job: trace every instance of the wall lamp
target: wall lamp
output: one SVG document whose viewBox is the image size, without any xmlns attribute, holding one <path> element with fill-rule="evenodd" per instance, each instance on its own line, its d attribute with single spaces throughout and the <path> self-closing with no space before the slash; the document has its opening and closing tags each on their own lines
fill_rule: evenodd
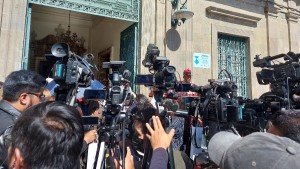
<svg viewBox="0 0 300 169">
<path fill-rule="evenodd" d="M 183 23 L 188 19 L 192 18 L 194 14 L 192 11 L 188 10 L 186 6 L 185 5 L 187 1 L 187 0 L 183 3 L 179 10 L 177 10 L 177 8 L 179 0 L 172 0 L 171 2 L 172 6 L 172 10 L 173 8 L 175 12 L 172 14 L 171 19 L 171 24 L 172 28 L 176 29 L 176 27 L 181 25 L 181 21 Z"/>
</svg>

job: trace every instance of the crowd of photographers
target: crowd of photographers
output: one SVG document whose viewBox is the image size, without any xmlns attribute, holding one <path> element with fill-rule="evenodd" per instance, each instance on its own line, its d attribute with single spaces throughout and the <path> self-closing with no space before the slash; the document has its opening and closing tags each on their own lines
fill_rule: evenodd
<svg viewBox="0 0 300 169">
<path fill-rule="evenodd" d="M 45 92 L 46 80 L 35 72 L 23 70 L 13 72 L 7 76 L 3 86 L 2 100 L 0 102 L 0 168 L 8 169 L 18 169 L 63 168 L 67 169 L 78 168 L 85 168 L 86 153 L 88 145 L 97 139 L 97 130 L 85 131 L 81 118 L 82 115 L 90 115 L 95 111 L 101 109 L 101 105 L 92 106 L 92 113 L 87 113 L 90 106 L 82 100 L 79 109 L 60 102 L 55 102 L 53 97 Z M 296 110 L 285 110 L 274 113 L 267 126 L 267 133 L 258 132 L 242 137 L 232 132 L 223 131 L 216 134 L 209 140 L 208 151 L 210 161 L 222 169 L 273 168 L 300 168 L 300 112 Z M 191 125 L 189 118 L 185 119 L 168 118 L 155 116 L 157 110 L 152 99 L 138 93 L 128 111 L 130 121 L 126 128 L 130 131 L 125 140 L 127 149 L 124 166 L 112 149 L 110 156 L 115 168 L 123 168 L 127 169 L 136 168 L 165 169 L 170 167 L 168 148 L 172 147 L 175 168 L 194 168 L 194 163 L 186 153 L 187 145 L 184 149 L 182 145 L 186 144 L 183 139 L 184 135 L 183 130 L 185 122 Z M 187 69 L 184 73 L 184 79 L 190 82 L 191 76 L 191 71 Z M 174 129 L 168 127 L 172 121 L 178 121 L 177 125 L 171 125 Z M 150 148 L 152 150 L 151 157 L 147 157 Z M 198 125 L 202 125 L 201 119 L 197 119 Z"/>
<path fill-rule="evenodd" d="M 47 168 L 51 169 L 58 168 L 80 168 L 80 159 L 88 144 L 95 140 L 97 133 L 95 129 L 84 133 L 80 110 L 77 109 L 64 103 L 52 101 L 51 96 L 47 99 L 45 91 L 46 80 L 35 72 L 23 70 L 13 72 L 7 76 L 3 86 L 3 95 L 0 104 L 0 163 L 1 168 L 23 168 L 30 169 Z M 136 117 L 142 122 L 148 121 L 151 117 L 153 120 L 153 128 L 141 122 L 142 130 L 137 137 L 148 138 L 154 151 L 153 156 L 155 162 L 151 162 L 150 168 L 157 168 L 157 165 L 164 168 L 166 165 L 166 149 L 169 145 L 174 134 L 173 130 L 167 134 L 161 124 L 160 120 L 156 117 L 148 116 L 146 120 L 142 112 L 148 109 L 149 113 L 154 115 L 155 111 L 154 107 L 148 107 L 144 106 L 138 110 L 141 118 Z M 134 168 L 133 157 L 129 148 L 126 157 L 125 168 Z M 115 161 L 116 167 L 119 166 L 119 161 Z M 146 127 L 150 131 L 146 136 Z M 139 133 L 137 129 L 134 133 Z M 138 119 L 135 123 L 137 125 Z"/>
</svg>

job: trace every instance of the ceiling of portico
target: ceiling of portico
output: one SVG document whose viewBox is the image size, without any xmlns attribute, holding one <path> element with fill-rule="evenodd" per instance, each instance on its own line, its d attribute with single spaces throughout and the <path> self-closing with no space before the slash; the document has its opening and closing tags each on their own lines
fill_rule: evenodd
<svg viewBox="0 0 300 169">
<path fill-rule="evenodd" d="M 105 17 L 88 14 L 71 11 L 50 7 L 43 6 L 37 5 L 33 5 L 32 8 L 32 17 L 36 20 L 45 20 L 45 19 L 50 22 L 61 22 L 63 17 L 67 25 L 69 20 L 68 18 L 70 13 L 70 22 L 72 26 L 89 27 L 95 26 L 96 25 L 105 19 Z"/>
</svg>

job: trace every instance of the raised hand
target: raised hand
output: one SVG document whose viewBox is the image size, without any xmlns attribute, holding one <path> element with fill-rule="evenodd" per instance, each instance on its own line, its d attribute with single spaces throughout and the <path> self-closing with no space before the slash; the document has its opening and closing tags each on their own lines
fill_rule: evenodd
<svg viewBox="0 0 300 169">
<path fill-rule="evenodd" d="M 151 145 L 153 149 L 154 150 L 161 147 L 162 148 L 167 149 L 169 146 L 175 133 L 175 130 L 173 129 L 171 129 L 169 133 L 166 133 L 165 130 L 162 125 L 160 120 L 158 116 L 154 116 L 152 117 L 154 130 L 147 122 L 146 125 L 146 126 L 150 134 L 146 134 L 147 137 L 150 141 Z"/>
</svg>

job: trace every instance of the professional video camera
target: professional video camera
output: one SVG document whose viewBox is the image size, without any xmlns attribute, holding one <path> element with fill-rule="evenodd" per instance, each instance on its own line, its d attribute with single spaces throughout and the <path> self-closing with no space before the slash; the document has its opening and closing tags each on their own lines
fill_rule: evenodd
<svg viewBox="0 0 300 169">
<path fill-rule="evenodd" d="M 87 60 L 91 58 L 92 54 L 89 54 L 84 57 L 83 58 L 70 51 L 69 45 L 65 43 L 57 43 L 52 46 L 51 51 L 53 57 L 54 55 L 56 62 L 52 69 L 52 77 L 55 82 L 59 85 L 55 90 L 56 94 L 56 101 L 63 101 L 70 105 L 74 105 L 76 101 L 76 96 L 77 90 L 79 86 L 83 87 L 87 87 L 91 84 L 91 80 L 95 77 L 91 69 L 91 64 Z"/>
<path fill-rule="evenodd" d="M 238 134 L 238 129 L 236 129 L 236 126 L 239 122 L 241 120 L 240 115 L 240 107 L 237 96 L 237 85 L 232 81 L 232 77 L 226 70 L 222 70 L 219 75 L 217 80 L 213 79 L 208 80 L 209 84 L 202 86 L 194 86 L 190 89 L 200 95 L 194 99 L 189 103 L 188 112 L 194 116 L 192 127 L 190 125 L 190 133 L 186 132 L 187 145 L 186 153 L 190 155 L 196 162 L 201 163 L 201 168 L 206 165 L 211 165 L 208 160 L 206 149 L 206 145 L 208 145 L 209 141 L 214 134 L 220 131 L 232 131 Z M 228 75 L 221 78 L 221 73 L 226 72 Z M 201 118 L 202 124 L 199 125 L 198 118 Z"/>
<path fill-rule="evenodd" d="M 239 105 L 238 100 L 236 95 L 237 87 L 232 80 L 225 78 L 227 79 L 220 79 L 216 80 L 212 79 L 209 79 L 209 84 L 205 86 L 195 87 L 194 90 L 198 92 L 201 98 L 197 100 L 196 99 L 197 103 L 192 103 L 190 108 L 196 111 L 194 116 L 200 116 L 202 119 L 204 128 L 210 128 L 206 132 L 208 140 L 212 135 L 221 130 L 226 130 L 232 127 L 233 123 L 238 122 L 240 119 Z"/>
<path fill-rule="evenodd" d="M 258 83 L 263 85 L 270 84 L 271 90 L 272 91 L 262 94 L 259 99 L 246 99 L 236 96 L 236 86 L 230 82 L 226 85 L 219 85 L 223 83 L 212 84 L 207 86 L 199 87 L 198 91 L 201 95 L 200 103 L 197 105 L 200 105 L 200 114 L 203 119 L 204 134 L 206 134 L 207 141 L 217 132 L 223 130 L 230 130 L 235 133 L 244 136 L 253 132 L 259 131 L 263 131 L 269 118 L 271 117 L 273 113 L 283 108 L 287 109 L 297 106 L 296 102 L 291 101 L 294 94 L 298 94 L 299 88 L 300 73 L 299 54 L 290 53 L 264 57 L 261 60 L 257 55 L 252 66 L 264 68 L 262 70 L 256 73 Z M 280 58 L 286 62 L 283 63 L 275 64 L 274 61 Z M 221 87 L 218 91 L 216 87 Z M 208 160 L 204 160 L 208 163 Z"/>
<path fill-rule="evenodd" d="M 105 100 L 102 111 L 103 120 L 99 123 L 98 128 L 98 133 L 99 137 L 96 153 L 97 155 L 94 160 L 93 166 L 99 168 L 103 169 L 105 165 L 105 154 L 114 148 L 115 156 L 122 160 L 122 165 L 125 166 L 125 156 L 126 152 L 125 141 L 123 143 L 122 149 L 119 145 L 120 141 L 126 140 L 126 136 L 130 133 L 125 129 L 128 122 L 127 117 L 126 111 L 127 105 L 127 101 L 131 102 L 130 101 L 131 97 L 131 92 L 130 81 L 126 78 L 129 78 L 131 73 L 127 70 L 124 70 L 122 75 L 119 71 L 125 62 L 126 61 L 111 61 L 109 62 L 104 62 L 102 66 L 107 69 L 111 69 L 109 75 L 110 85 L 105 94 L 101 94 L 104 97 L 100 98 Z"/>
<path fill-rule="evenodd" d="M 300 54 L 296 54 L 292 52 L 288 52 L 287 54 L 281 54 L 273 56 L 267 56 L 261 59 L 257 55 L 253 64 L 254 67 L 261 67 L 263 70 L 256 72 L 258 83 L 263 85 L 270 84 L 271 92 L 272 94 L 283 98 L 286 103 L 283 108 L 289 109 L 295 107 L 293 106 L 298 106 L 298 103 L 294 101 L 293 96 L 294 94 L 299 95 L 300 91 L 299 83 L 300 81 L 300 65 L 299 60 Z M 276 64 L 273 62 L 277 59 L 282 59 L 286 62 Z"/>
<path fill-rule="evenodd" d="M 104 114 L 109 114 L 113 116 L 116 115 L 122 111 L 126 111 L 123 109 L 125 105 L 126 100 L 131 99 L 130 95 L 131 89 L 130 85 L 126 86 L 124 86 L 125 83 L 129 83 L 131 82 L 127 79 L 129 78 L 131 74 L 128 70 L 124 70 L 123 74 L 120 73 L 120 69 L 125 62 L 126 61 L 113 61 L 109 62 L 104 62 L 103 64 L 103 68 L 111 69 L 112 70 L 110 75 L 109 76 L 110 83 L 110 87 L 108 91 L 107 100 L 104 110 Z"/>
<path fill-rule="evenodd" d="M 156 100 L 156 101 L 161 102 L 162 100 L 163 93 L 171 89 L 175 89 L 177 84 L 176 74 L 175 76 L 176 69 L 174 66 L 170 66 L 169 64 L 169 60 L 164 56 L 159 56 L 160 52 L 160 51 L 157 46 L 153 44 L 149 44 L 147 48 L 147 52 L 146 53 L 145 58 L 142 62 L 142 63 L 145 67 L 149 68 L 151 75 L 138 75 L 137 80 L 137 84 L 142 84 L 152 86 L 154 87 L 154 96 Z M 148 81 L 143 81 L 146 80 Z"/>
<path fill-rule="evenodd" d="M 254 67 L 259 67 L 264 68 L 256 73 L 257 79 L 259 84 L 265 85 L 269 84 L 271 91 L 267 92 L 263 94 L 257 99 L 247 99 L 239 98 L 239 103 L 243 108 L 241 112 L 241 120 L 238 125 L 241 129 L 242 134 L 245 135 L 257 131 L 264 131 L 267 122 L 274 112 L 283 109 L 287 109 L 299 107 L 299 102 L 294 100 L 294 95 L 298 95 L 300 90 L 299 89 L 300 72 L 299 55 L 292 52 L 285 54 L 281 54 L 273 56 L 267 56 L 261 59 L 257 55 L 253 64 Z M 275 59 L 281 59 L 282 63 L 275 64 Z"/>
<path fill-rule="evenodd" d="M 242 108 L 243 106 L 241 113 L 241 121 L 239 121 L 238 126 L 240 129 L 242 135 L 247 135 L 257 131 L 263 132 L 269 119 L 271 118 L 274 113 L 280 110 L 285 107 L 287 107 L 286 100 L 279 96 L 275 95 L 270 92 L 268 92 L 260 97 L 259 99 L 249 99 L 239 98 L 238 101 Z"/>
<path fill-rule="evenodd" d="M 177 69 L 173 66 L 169 65 L 170 63 L 169 59 L 168 59 L 164 56 L 159 56 L 160 52 L 160 51 L 157 46 L 153 44 L 149 44 L 147 48 L 147 52 L 146 52 L 144 60 L 142 62 L 143 65 L 148 68 L 151 74 L 143 75 L 137 75 L 136 82 L 137 85 L 141 85 L 150 86 L 154 89 L 154 97 L 156 101 L 156 103 L 164 103 L 163 99 L 177 99 L 178 97 L 175 92 L 178 91 L 183 91 L 183 92 L 191 90 L 191 84 L 187 83 L 180 83 L 178 82 L 175 74 L 176 70 Z"/>
<path fill-rule="evenodd" d="M 300 55 L 292 52 L 288 52 L 287 54 L 281 54 L 273 56 L 267 56 L 261 59 L 257 55 L 253 64 L 254 67 L 260 67 L 263 69 L 256 73 L 258 84 L 265 85 L 269 84 L 271 91 L 267 92 L 263 94 L 257 99 L 247 99 L 239 98 L 239 103 L 243 108 L 241 112 L 241 120 L 238 125 L 241 129 L 242 134 L 245 135 L 257 131 L 264 131 L 267 122 L 272 115 L 274 113 L 279 110 L 284 109 L 296 108 L 300 103 L 293 100 L 293 96 L 299 94 L 300 69 L 300 65 L 299 60 Z M 281 59 L 282 63 L 281 63 L 276 59 Z M 280 63 L 276 64 L 275 60 Z"/>
</svg>

